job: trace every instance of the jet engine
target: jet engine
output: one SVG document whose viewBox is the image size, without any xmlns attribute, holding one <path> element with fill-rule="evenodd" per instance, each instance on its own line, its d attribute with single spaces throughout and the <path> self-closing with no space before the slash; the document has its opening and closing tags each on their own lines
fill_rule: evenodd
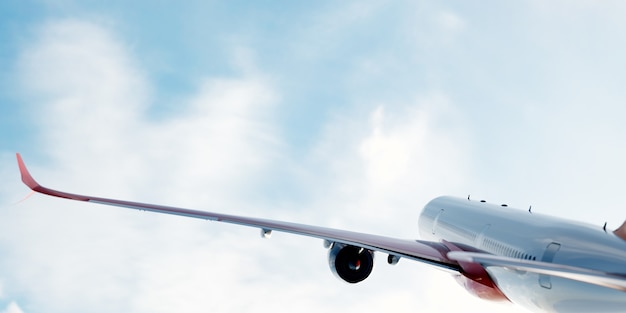
<svg viewBox="0 0 626 313">
<path fill-rule="evenodd" d="M 354 246 L 336 243 L 333 243 L 329 251 L 329 265 L 333 273 L 343 280 L 349 283 L 357 283 L 362 281 L 369 276 L 373 268 L 373 264 L 374 252 L 370 250 Z"/>
</svg>

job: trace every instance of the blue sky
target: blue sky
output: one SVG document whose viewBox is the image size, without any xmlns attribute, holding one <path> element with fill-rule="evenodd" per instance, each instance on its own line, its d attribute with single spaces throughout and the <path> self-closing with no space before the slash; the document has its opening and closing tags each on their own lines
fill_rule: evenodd
<svg viewBox="0 0 626 313">
<path fill-rule="evenodd" d="M 522 311 L 518 307 L 496 305 L 471 298 L 452 278 L 419 264 L 400 262 L 395 268 L 378 261 L 370 279 L 355 287 L 336 280 L 327 268 L 326 253 L 316 240 L 277 234 L 269 241 L 258 240 L 257 230 L 81 204 L 37 196 L 15 205 L 29 192 L 19 181 L 14 155 L 19 150 L 41 183 L 69 191 L 351 229 L 405 238 L 416 238 L 419 212 L 429 199 L 442 194 L 478 197 L 556 215 L 616 228 L 626 217 L 623 198 L 626 151 L 624 147 L 626 24 L 622 2 L 569 1 L 463 2 L 390 1 L 240 2 L 107 1 L 106 5 L 90 1 L 7 1 L 0 4 L 0 239 L 0 312 L 173 312 L 283 310 L 287 306 L 301 312 L 327 310 L 353 312 L 381 308 L 402 311 L 446 312 L 470 307 L 489 312 Z"/>
</svg>

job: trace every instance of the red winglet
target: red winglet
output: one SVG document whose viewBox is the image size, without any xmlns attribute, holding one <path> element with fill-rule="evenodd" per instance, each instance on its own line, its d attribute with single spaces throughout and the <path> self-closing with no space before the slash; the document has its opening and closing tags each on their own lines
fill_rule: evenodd
<svg viewBox="0 0 626 313">
<path fill-rule="evenodd" d="M 28 187 L 34 191 L 45 194 L 58 197 L 82 201 L 89 201 L 88 197 L 62 192 L 44 187 L 35 181 L 35 180 L 29 172 L 20 154 L 16 153 L 18 165 L 21 175 L 22 180 Z"/>
<path fill-rule="evenodd" d="M 33 190 L 36 191 L 41 185 L 36 182 L 29 172 L 20 154 L 16 153 L 17 160 L 23 183 Z"/>
</svg>

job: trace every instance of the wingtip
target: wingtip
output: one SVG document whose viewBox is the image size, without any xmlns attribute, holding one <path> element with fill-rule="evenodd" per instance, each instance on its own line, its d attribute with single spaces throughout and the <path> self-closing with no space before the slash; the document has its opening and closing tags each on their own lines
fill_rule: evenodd
<svg viewBox="0 0 626 313">
<path fill-rule="evenodd" d="M 23 183 L 27 185 L 30 189 L 34 190 L 40 186 L 34 179 L 30 173 L 29 172 L 20 154 L 21 153 L 16 153 L 16 157 L 17 159 L 18 165 Z"/>
</svg>

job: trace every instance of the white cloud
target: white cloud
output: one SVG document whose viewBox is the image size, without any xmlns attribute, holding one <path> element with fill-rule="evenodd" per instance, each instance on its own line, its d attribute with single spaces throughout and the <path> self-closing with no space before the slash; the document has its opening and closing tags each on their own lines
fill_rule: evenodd
<svg viewBox="0 0 626 313">
<path fill-rule="evenodd" d="M 32 45 L 26 47 L 20 62 L 20 71 L 25 93 L 32 94 L 32 111 L 40 128 L 43 154 L 52 157 L 55 170 L 43 171 L 33 165 L 33 172 L 72 190 L 96 193 L 107 190 L 111 196 L 149 199 L 185 205 L 226 210 L 244 201 L 237 198 L 246 188 L 257 184 L 251 177 L 268 165 L 277 142 L 268 115 L 276 99 L 274 93 L 266 83 L 254 77 L 205 79 L 196 93 L 181 107 L 177 116 L 161 123 L 152 122 L 145 116 L 150 93 L 145 79 L 129 54 L 126 45 L 100 25 L 74 20 L 47 22 Z M 0 240 L 10 247 L 11 255 L 3 263 L 12 270 L 8 275 L 13 287 L 26 292 L 34 307 L 46 308 L 48 312 L 69 311 L 126 311 L 137 303 L 150 303 L 149 308 L 159 307 L 165 300 L 154 296 L 143 282 L 162 276 L 162 269 L 150 265 L 153 260 L 163 260 L 163 251 L 153 240 L 174 245 L 171 238 L 178 238 L 182 247 L 192 249 L 209 234 L 199 231 L 207 225 L 193 222 L 181 227 L 177 219 L 148 216 L 144 219 L 136 219 L 136 213 L 107 209 L 85 210 L 75 203 L 56 202 L 52 199 L 33 198 L 19 210 L 10 212 L 12 223 L 4 225 Z M 178 266 L 184 263 L 186 250 L 174 250 L 181 253 Z M 212 279 L 225 274 L 220 270 L 212 270 Z M 202 263 L 207 263 L 212 254 L 204 253 Z M 196 271 L 184 268 L 187 277 Z M 198 303 L 191 303 L 196 310 L 203 310 Z M 184 288 L 188 294 L 193 285 Z"/>
<path fill-rule="evenodd" d="M 410 146 L 408 140 L 402 135 L 412 135 L 417 136 L 416 140 L 420 140 L 423 133 L 419 131 L 415 134 L 396 134 L 398 133 L 387 134 L 383 133 L 383 127 L 384 111 L 383 107 L 378 107 L 372 114 L 371 121 L 373 130 L 371 136 L 365 139 L 360 148 L 361 155 L 367 164 L 366 165 L 368 181 L 378 185 L 388 185 L 398 179 L 407 169 L 410 156 L 409 150 Z M 423 127 L 421 123 L 415 123 Z"/>
<path fill-rule="evenodd" d="M 4 313 L 22 313 L 24 312 L 15 302 L 11 302 L 3 311 L 0 312 Z"/>
<path fill-rule="evenodd" d="M 458 15 L 454 13 L 446 11 L 438 13 L 438 18 L 437 20 L 441 28 L 448 32 L 453 33 L 457 33 L 463 31 L 466 27 L 466 22 Z"/>
<path fill-rule="evenodd" d="M 169 169 L 159 173 L 162 177 L 172 175 L 172 184 L 180 184 L 194 194 L 209 187 L 226 189 L 231 184 L 241 183 L 244 176 L 263 166 L 276 142 L 270 120 L 265 118 L 276 100 L 273 91 L 264 83 L 253 77 L 238 79 L 210 78 L 200 83 L 198 93 L 189 98 L 188 103 L 181 103 L 178 115 L 163 123 L 153 123 L 145 116 L 150 95 L 146 82 L 125 49 L 125 45 L 101 27 L 86 22 L 70 20 L 47 24 L 35 45 L 26 50 L 22 59 L 23 80 L 28 92 L 39 96 L 32 112 L 38 112 L 37 119 L 45 130 L 42 135 L 46 150 L 58 160 L 64 160 L 75 170 L 91 167 L 83 161 L 87 155 L 95 159 L 86 159 L 90 163 L 96 159 L 102 168 L 125 168 L 126 175 L 123 179 L 134 180 L 146 173 L 152 173 L 159 163 L 168 160 Z M 182 172 L 187 169 L 195 180 L 176 180 L 177 176 L 188 177 Z M 98 180 L 105 182 L 121 179 L 113 176 L 105 175 Z M 188 164 L 202 164 L 194 169 Z M 172 165 L 171 158 L 176 159 L 178 163 Z M 215 194 L 222 196 L 223 189 Z M 136 188 L 144 188 L 138 182 Z"/>
<path fill-rule="evenodd" d="M 93 157 L 100 157 L 101 162 L 112 163 L 105 157 L 113 155 L 117 151 L 127 151 L 136 143 L 129 140 L 118 140 L 125 137 L 131 138 L 140 115 L 146 104 L 147 88 L 141 75 L 132 65 L 122 43 L 105 30 L 97 25 L 77 20 L 66 20 L 47 23 L 43 26 L 39 35 L 31 46 L 26 47 L 20 61 L 21 78 L 27 94 L 32 101 L 31 115 L 43 129 L 41 142 L 48 153 L 56 159 L 66 158 L 69 162 L 73 156 L 87 154 Z M 77 168 L 83 168 L 84 164 L 74 163 Z"/>
<path fill-rule="evenodd" d="M 438 195 L 459 192 L 463 195 L 467 190 L 460 190 L 468 173 L 465 156 L 469 154 L 468 137 L 461 132 L 463 122 L 448 99 L 444 95 L 435 93 L 426 97 L 419 97 L 408 103 L 387 103 L 374 106 L 365 104 L 361 107 L 372 107 L 370 112 L 357 107 L 354 111 L 338 113 L 327 127 L 325 134 L 313 154 L 313 164 L 323 164 L 327 167 L 315 176 L 315 180 L 307 184 L 317 189 L 315 205 L 321 208 L 334 208 L 321 214 L 332 217 L 333 226 L 355 228 L 366 231 L 386 232 L 390 235 L 413 237 L 417 235 L 416 224 L 421 206 Z"/>
</svg>

